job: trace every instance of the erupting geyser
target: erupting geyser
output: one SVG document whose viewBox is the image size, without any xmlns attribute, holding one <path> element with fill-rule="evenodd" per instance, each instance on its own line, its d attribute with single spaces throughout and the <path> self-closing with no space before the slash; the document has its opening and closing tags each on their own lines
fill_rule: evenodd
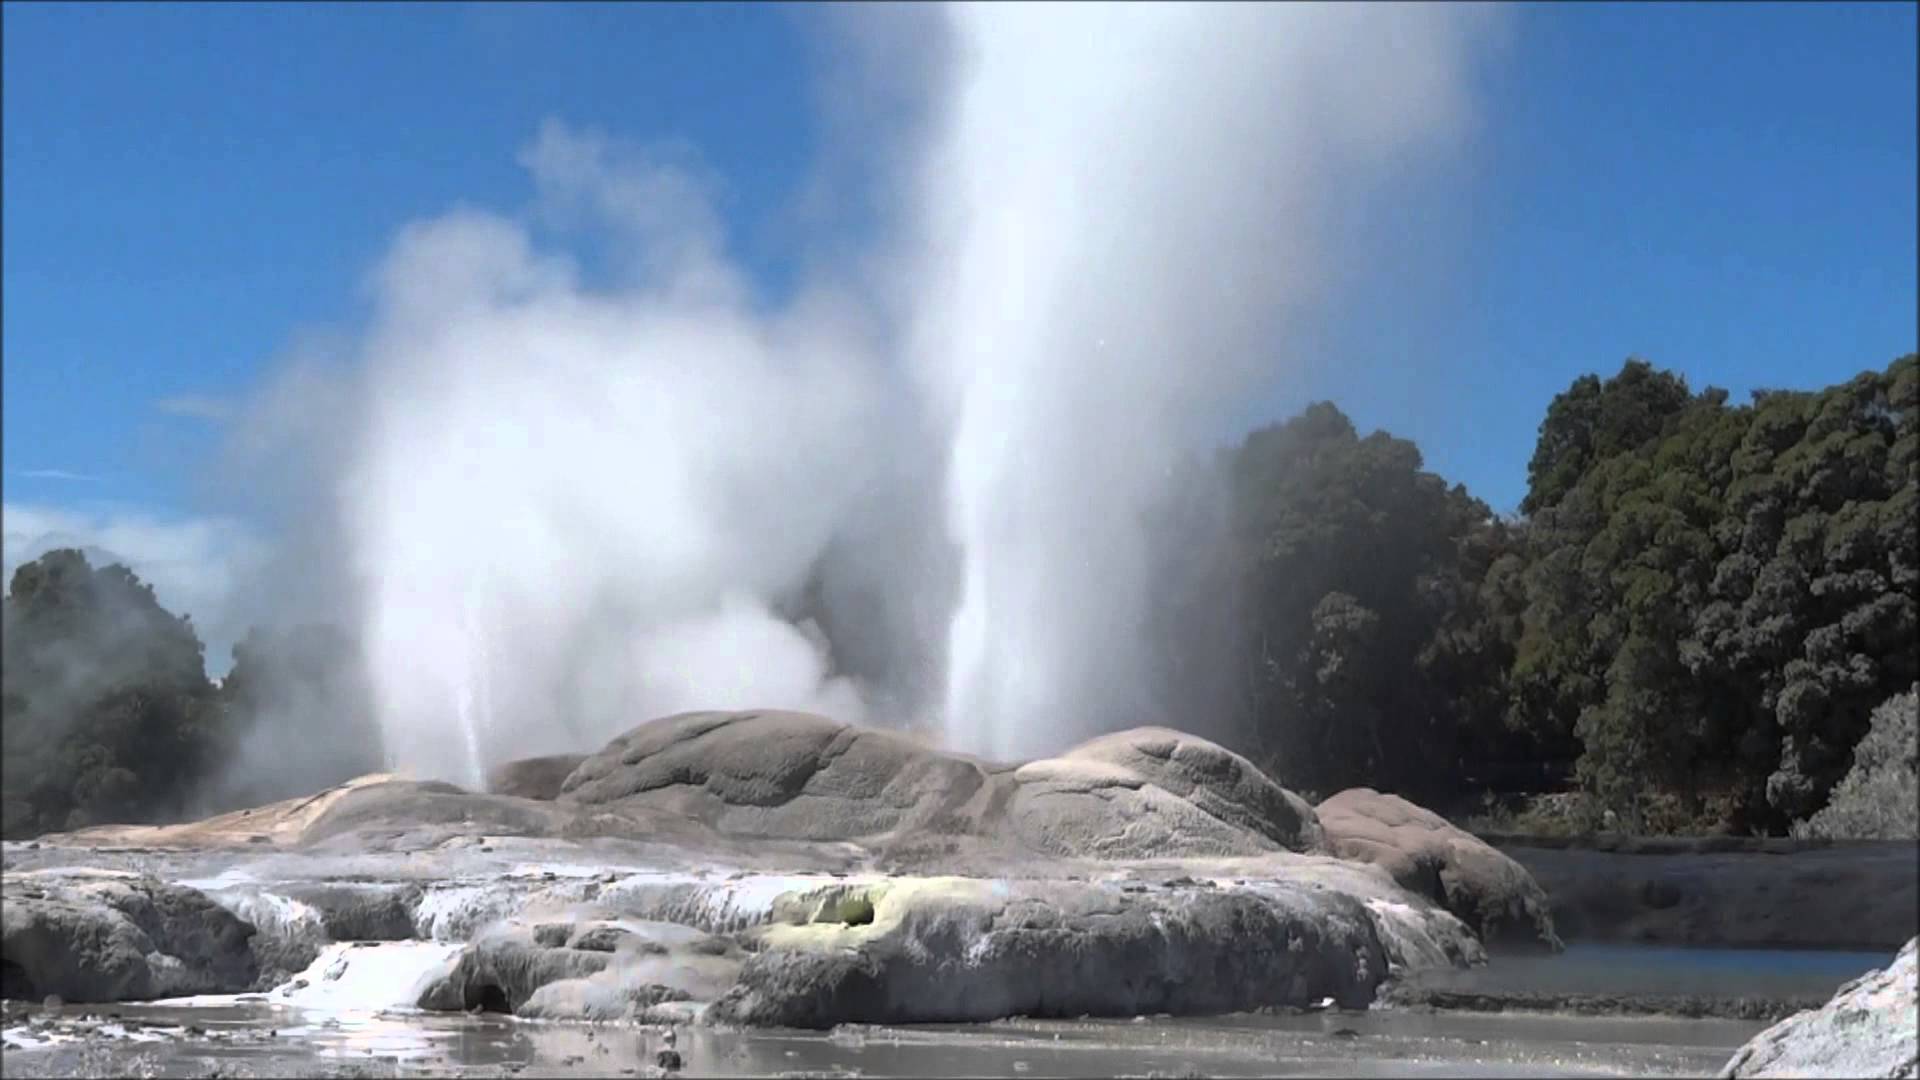
<svg viewBox="0 0 1920 1080">
<path fill-rule="evenodd" d="M 1467 48 L 1480 14 L 1439 6 L 1126 4 L 1114 5 L 966 5 L 953 9 L 959 62 L 947 126 L 929 159 L 924 204 L 930 211 L 917 342 L 932 386 L 953 415 L 947 513 L 952 537 L 963 554 L 962 599 L 951 628 L 945 713 L 950 743 L 1007 758 L 1038 756 L 1105 729 L 1167 720 L 1143 652 L 1147 568 L 1143 519 L 1181 450 L 1225 435 L 1222 410 L 1277 378 L 1288 309 L 1312 298 L 1336 254 L 1316 225 L 1343 193 L 1455 129 Z"/>
<path fill-rule="evenodd" d="M 883 194 L 882 231 L 864 257 L 805 277 L 788 299 L 769 304 L 730 259 L 698 165 L 549 122 L 521 157 L 539 191 L 527 221 L 465 208 L 405 229 L 375 276 L 372 326 L 352 351 L 346 415 L 309 427 L 348 441 L 337 459 L 341 536 L 371 682 L 395 767 L 468 782 L 505 757 L 590 749 L 633 724 L 677 708 L 785 707 L 886 724 L 940 715 L 949 746 L 1004 758 L 1045 754 L 1105 729 L 1151 721 L 1206 731 L 1208 718 L 1173 714 L 1146 673 L 1141 627 L 1148 570 L 1142 519 L 1182 449 L 1228 437 L 1223 412 L 1284 376 L 1285 328 L 1301 304 L 1320 303 L 1346 252 L 1323 223 L 1458 131 L 1471 59 L 1493 14 L 1454 5 L 989 5 L 824 20 L 877 58 L 904 55 L 874 36 L 937 34 L 942 60 L 878 74 L 935 81 L 901 97 L 931 104 L 920 123 L 847 126 L 852 137 L 901 130 L 904 186 Z M 561 240 L 584 229 L 603 258 L 578 260 Z M 923 631 L 929 607 L 952 611 L 945 634 Z M 798 627 L 817 617 L 831 647 Z"/>
</svg>

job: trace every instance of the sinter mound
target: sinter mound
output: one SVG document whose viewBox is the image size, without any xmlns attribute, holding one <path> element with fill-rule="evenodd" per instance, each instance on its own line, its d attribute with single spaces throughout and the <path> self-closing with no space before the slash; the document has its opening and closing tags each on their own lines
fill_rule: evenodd
<svg viewBox="0 0 1920 1080">
<path fill-rule="evenodd" d="M 1556 944 L 1537 886 L 1514 863 L 1463 832 L 1434 828 L 1416 807 L 1365 790 L 1333 798 L 1320 813 L 1234 752 L 1181 732 L 1149 727 L 1099 737 L 1058 756 L 1014 766 L 941 751 L 906 736 L 790 711 L 686 713 L 642 724 L 585 758 L 549 757 L 501 766 L 483 794 L 440 783 L 371 776 L 303 800 L 176 827 L 90 830 L 44 839 L 41 866 L 76 852 L 99 861 L 145 850 L 150 874 L 196 879 L 220 859 L 242 871 L 201 888 L 257 935 L 221 938 L 221 948 L 173 947 L 149 929 L 154 965 L 192 968 L 190 982 L 131 977 L 97 989 L 76 974 L 97 959 L 61 945 L 79 883 L 9 916 L 4 952 L 10 982 L 107 999 L 289 976 L 303 963 L 356 964 L 357 953 L 322 953 L 343 938 L 412 936 L 467 943 L 444 970 L 423 973 L 422 1008 L 496 1008 L 545 1017 L 689 1019 L 787 1025 L 992 1019 L 1001 1016 L 1215 1012 L 1325 1000 L 1364 1006 L 1393 969 L 1484 960 L 1476 930 Z M 149 876 L 138 888 L 198 891 Z"/>
</svg>

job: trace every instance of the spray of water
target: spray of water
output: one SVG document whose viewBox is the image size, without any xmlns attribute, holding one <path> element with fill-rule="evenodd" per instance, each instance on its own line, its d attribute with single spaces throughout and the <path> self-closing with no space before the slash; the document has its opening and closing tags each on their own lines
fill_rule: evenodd
<svg viewBox="0 0 1920 1080">
<path fill-rule="evenodd" d="M 856 45 L 862 92 L 822 96 L 847 140 L 885 132 L 886 148 L 823 154 L 837 170 L 872 163 L 881 233 L 869 250 L 810 271 L 790 303 L 759 303 L 733 261 L 698 164 L 550 123 L 521 155 L 540 192 L 530 218 L 463 209 L 406 229 L 373 276 L 374 316 L 329 393 L 293 396 L 340 407 L 330 422 L 301 425 L 320 451 L 296 455 L 333 482 L 332 519 L 390 757 L 396 766 L 470 782 L 504 757 L 590 748 L 634 723 L 681 708 L 788 707 L 895 724 L 931 705 L 952 746 L 1007 758 L 1048 751 L 1095 732 L 1150 718 L 1204 731 L 1207 718 L 1166 714 L 1141 655 L 1146 562 L 1141 520 L 1182 447 L 1223 437 L 1221 412 L 1286 375 L 1284 330 L 1300 306 L 1324 302 L 1346 254 L 1325 229 L 1328 212 L 1453 139 L 1466 115 L 1467 78 L 1490 13 L 1457 5 L 982 4 L 824 19 Z M 924 102 L 925 124 L 854 123 L 865 102 Z M 888 34 L 937 35 L 940 48 L 892 49 Z M 604 260 L 573 258 L 582 236 Z M 888 55 L 943 60 L 888 66 Z M 889 78 L 907 93 L 868 93 Z"/>
<path fill-rule="evenodd" d="M 1285 375 L 1284 335 L 1292 312 L 1321 299 L 1342 258 L 1320 224 L 1365 181 L 1458 133 L 1466 59 L 1483 14 L 1441 6 L 1129 4 L 1111 5 L 987 5 L 954 10 L 962 63 L 947 126 L 931 157 L 923 204 L 930 212 L 917 343 L 931 387 L 952 410 L 946 522 L 964 561 L 962 600 L 951 624 L 945 713 L 950 740 L 1004 757 L 1029 756 L 1120 725 L 1165 719 L 1142 652 L 1147 556 L 1142 520 L 1180 450 L 1222 432 L 1222 411 Z"/>
</svg>

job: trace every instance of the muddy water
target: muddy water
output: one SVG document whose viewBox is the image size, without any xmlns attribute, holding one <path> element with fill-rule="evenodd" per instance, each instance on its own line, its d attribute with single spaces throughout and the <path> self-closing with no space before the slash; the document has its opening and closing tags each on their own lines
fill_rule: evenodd
<svg viewBox="0 0 1920 1080">
<path fill-rule="evenodd" d="M 1275 1076 L 1698 1075 L 1715 1071 L 1761 1024 L 1724 1021 L 1414 1013 L 1389 1010 L 1292 1015 L 1122 1021 L 1018 1021 L 964 1026 L 844 1027 L 829 1033 L 652 1028 L 536 1022 L 489 1015 L 432 1016 L 394 1011 L 332 1011 L 247 1002 L 191 1007 L 156 1005 L 38 1011 L 29 1023 L 9 1022 L 2 1072 L 9 1076 L 361 1076 L 660 1075 L 658 1054 L 671 1048 L 686 1075 L 775 1076 L 799 1074 L 882 1076 Z"/>
</svg>

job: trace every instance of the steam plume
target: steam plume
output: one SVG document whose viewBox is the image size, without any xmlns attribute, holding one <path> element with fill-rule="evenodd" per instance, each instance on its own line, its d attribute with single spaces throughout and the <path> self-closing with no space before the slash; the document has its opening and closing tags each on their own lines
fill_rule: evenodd
<svg viewBox="0 0 1920 1080">
<path fill-rule="evenodd" d="M 1179 449 L 1218 430 L 1224 408 L 1282 376 L 1280 344 L 1291 312 L 1316 301 L 1339 259 L 1320 227 L 1347 190 L 1458 131 L 1467 54 L 1483 14 L 1445 5 L 969 5 L 955 9 L 961 71 L 948 126 L 931 157 L 924 203 L 930 216 L 917 342 L 930 385 L 953 415 L 947 514 L 953 538 L 964 553 L 963 597 L 950 633 L 946 714 L 950 737 L 1003 757 L 1027 756 L 1115 726 L 1165 719 L 1144 676 L 1145 515 Z"/>
<path fill-rule="evenodd" d="M 697 162 L 548 123 L 521 156 L 539 188 L 538 228 L 500 214 L 464 208 L 404 230 L 372 278 L 375 317 L 330 393 L 343 404 L 316 459 L 338 498 L 320 535 L 337 538 L 390 760 L 417 772 L 473 782 L 487 765 L 515 755 L 590 748 L 637 721 L 685 707 L 791 707 L 899 724 L 931 705 L 954 746 L 1007 757 L 1051 750 L 1100 729 L 1155 718 L 1204 729 L 1204 717 L 1170 717 L 1144 669 L 1141 625 L 1147 572 L 1142 520 L 1179 449 L 1219 437 L 1222 412 L 1284 374 L 1278 343 L 1293 312 L 1322 302 L 1343 261 L 1323 221 L 1458 132 L 1486 12 L 1449 5 L 992 5 L 858 21 L 841 11 L 826 21 L 855 44 L 862 94 L 825 95 L 838 132 L 887 132 L 889 146 L 823 154 L 831 166 L 875 165 L 876 243 L 818 268 L 791 303 L 767 310 L 732 261 Z M 890 81 L 925 123 L 848 124 L 871 84 Z M 939 34 L 917 86 L 885 60 L 889 33 Z M 550 239 L 572 231 L 612 252 L 604 267 L 567 256 Z M 831 184 L 807 192 L 813 215 L 834 220 Z"/>
</svg>

